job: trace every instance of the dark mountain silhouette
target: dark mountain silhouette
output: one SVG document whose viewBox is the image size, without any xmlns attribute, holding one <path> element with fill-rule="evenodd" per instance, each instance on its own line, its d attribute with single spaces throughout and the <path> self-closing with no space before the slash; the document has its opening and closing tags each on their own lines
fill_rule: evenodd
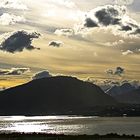
<svg viewBox="0 0 140 140">
<path fill-rule="evenodd" d="M 136 104 L 140 104 L 140 88 L 138 89 L 136 89 L 132 91 L 122 94 L 115 96 L 114 97 L 115 99 L 122 103 Z"/>
<path fill-rule="evenodd" d="M 133 91 L 137 88 L 136 87 L 131 85 L 130 83 L 125 83 L 120 86 L 118 86 L 116 85 L 109 89 L 106 93 L 114 97 L 120 95 Z"/>
<path fill-rule="evenodd" d="M 123 85 L 119 86 L 114 86 L 106 92 L 108 94 L 117 100 L 118 102 L 132 104 L 140 104 L 140 89 L 138 86 L 137 89 L 134 85 L 133 87 L 130 83 L 124 83 Z"/>
<path fill-rule="evenodd" d="M 87 82 L 82 81 L 72 77 L 58 76 L 56 77 L 51 77 L 42 79 L 34 80 L 26 84 L 5 90 L 6 91 L 1 91 L 0 96 L 0 115 L 40 115 L 61 114 L 67 114 L 70 112 L 72 112 L 76 114 L 81 113 L 85 111 L 88 111 L 88 109 L 98 106 L 103 107 L 110 105 L 114 105 L 118 102 L 110 96 L 106 94 L 97 86 Z"/>
</svg>

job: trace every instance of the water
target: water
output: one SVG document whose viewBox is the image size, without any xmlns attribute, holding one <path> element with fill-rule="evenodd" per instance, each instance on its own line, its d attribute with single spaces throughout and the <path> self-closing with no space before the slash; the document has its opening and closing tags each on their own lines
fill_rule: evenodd
<svg viewBox="0 0 140 140">
<path fill-rule="evenodd" d="M 0 132 L 10 133 L 15 132 L 19 132 L 30 133 L 34 132 L 41 133 L 45 133 L 50 134 L 48 133 L 58 134 L 73 135 L 86 134 L 88 135 L 97 134 L 97 133 L 102 135 L 103 134 L 111 133 L 126 134 L 134 134 L 138 136 L 140 136 L 140 118 L 138 117 L 90 117 L 62 116 L 49 116 L 35 117 L 15 116 L 2 116 L 4 117 L 0 117 Z"/>
</svg>

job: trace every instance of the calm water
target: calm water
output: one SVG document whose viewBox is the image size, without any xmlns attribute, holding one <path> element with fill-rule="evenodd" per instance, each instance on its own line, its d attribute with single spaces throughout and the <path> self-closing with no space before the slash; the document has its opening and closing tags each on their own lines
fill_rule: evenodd
<svg viewBox="0 0 140 140">
<path fill-rule="evenodd" d="M 113 133 L 124 134 L 134 134 L 138 136 L 140 136 L 140 118 L 138 117 L 134 118 L 124 117 L 114 117 L 116 118 L 108 117 L 79 117 L 59 116 L 53 116 L 37 117 L 33 117 L 15 116 L 11 117 L 5 116 L 7 117 L 2 116 L 4 117 L 0 117 L 0 132 L 4 132 L 8 133 L 15 132 L 22 132 L 29 133 L 34 132 L 47 133 L 66 134 L 66 135 L 70 134 L 74 135 L 79 134 L 94 134 L 96 133 L 101 134 L 105 134 L 113 132 Z"/>
</svg>

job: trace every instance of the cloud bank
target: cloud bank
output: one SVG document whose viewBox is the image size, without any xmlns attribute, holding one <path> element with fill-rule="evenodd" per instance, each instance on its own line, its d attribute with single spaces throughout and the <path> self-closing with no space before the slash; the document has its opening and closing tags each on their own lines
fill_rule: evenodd
<svg viewBox="0 0 140 140">
<path fill-rule="evenodd" d="M 16 23 L 22 23 L 20 22 L 24 23 L 26 21 L 24 17 L 22 16 L 17 16 L 12 14 L 4 13 L 0 16 L 0 24 L 3 25 L 12 25 Z"/>
<path fill-rule="evenodd" d="M 19 0 L 2 0 L 0 3 L 0 25 L 6 26 L 8 25 L 12 25 L 18 23 L 25 23 L 26 20 L 24 16 L 23 16 L 25 13 L 24 14 L 25 10 L 28 10 L 27 6 L 24 4 Z"/>
<path fill-rule="evenodd" d="M 130 17 L 126 6 L 116 5 L 103 5 L 105 6 L 100 6 L 89 11 L 90 12 L 85 13 L 85 17 L 83 21 L 82 20 L 80 24 L 75 25 L 73 29 L 57 29 L 54 34 L 68 36 L 81 35 L 83 36 L 87 34 L 92 34 L 93 32 L 97 32 L 98 30 L 103 29 L 106 31 L 111 31 L 112 34 L 121 36 L 122 37 L 134 37 L 139 38 L 140 36 L 140 24 L 136 21 Z"/>
<path fill-rule="evenodd" d="M 106 6 L 101 6 L 91 10 L 91 11 L 87 13 L 85 20 L 81 27 L 82 28 L 103 28 L 108 27 L 112 28 L 113 33 L 116 34 L 121 34 L 121 32 L 126 34 L 127 35 L 135 35 L 140 36 L 140 25 L 134 20 L 130 17 L 129 16 L 128 11 L 127 13 L 127 8 L 125 6 L 113 5 L 104 5 Z"/>
<path fill-rule="evenodd" d="M 28 10 L 27 6 L 21 2 L 19 1 L 21 0 L 3 0 L 0 4 L 0 8 L 9 9 L 23 10 Z"/>
<path fill-rule="evenodd" d="M 120 5 L 130 5 L 135 1 L 133 0 L 114 0 L 114 3 Z"/>
<path fill-rule="evenodd" d="M 24 74 L 31 71 L 30 70 L 29 68 L 12 68 L 10 69 L 0 69 L 0 75 L 20 75 Z"/>
<path fill-rule="evenodd" d="M 39 38 L 40 34 L 36 32 L 29 33 L 25 31 L 21 30 L 23 31 L 18 31 L 11 34 L 6 38 L 3 40 L 0 46 L 0 50 L 5 51 L 10 53 L 21 52 L 25 49 L 29 50 L 38 49 L 40 49 L 35 47 L 32 44 L 33 39 L 38 38 Z"/>
</svg>

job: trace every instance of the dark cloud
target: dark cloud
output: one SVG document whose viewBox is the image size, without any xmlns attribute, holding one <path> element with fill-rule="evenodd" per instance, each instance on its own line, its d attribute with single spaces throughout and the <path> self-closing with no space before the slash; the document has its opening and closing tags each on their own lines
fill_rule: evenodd
<svg viewBox="0 0 140 140">
<path fill-rule="evenodd" d="M 90 18 L 86 18 L 85 21 L 84 27 L 85 26 L 86 27 L 90 27 L 88 28 L 93 27 L 98 27 L 97 23 Z"/>
<path fill-rule="evenodd" d="M 139 28 L 135 30 L 134 34 L 140 34 L 140 26 Z"/>
<path fill-rule="evenodd" d="M 3 41 L 0 46 L 0 50 L 5 51 L 10 53 L 21 52 L 25 49 L 29 50 L 38 49 L 40 49 L 35 47 L 32 44 L 33 39 L 38 38 L 39 38 L 40 34 L 36 32 L 30 33 L 29 33 L 25 31 L 18 31 L 16 32 L 15 32 Z"/>
<path fill-rule="evenodd" d="M 7 70 L 0 69 L 0 75 L 5 75 L 10 71 Z"/>
<path fill-rule="evenodd" d="M 125 71 L 124 68 L 118 67 L 117 67 L 114 73 L 116 75 L 120 76 L 125 73 L 123 72 Z"/>
<path fill-rule="evenodd" d="M 127 25 L 128 26 L 122 26 L 121 29 L 123 31 L 131 31 L 132 29 L 132 27 L 131 27 Z"/>
<path fill-rule="evenodd" d="M 96 11 L 95 15 L 99 22 L 100 23 L 105 26 L 111 25 L 115 25 L 120 24 L 120 20 L 122 20 L 117 16 L 119 15 L 119 11 L 113 7 L 108 7 L 106 8 L 101 9 L 98 11 Z"/>
<path fill-rule="evenodd" d="M 122 32 L 126 33 L 128 35 L 140 35 L 140 25 L 134 20 L 130 17 L 125 6 L 115 5 L 106 5 L 104 6 L 100 6 L 96 8 L 91 10 L 92 11 L 88 12 L 85 18 L 84 22 L 82 26 L 82 28 L 80 24 L 81 31 L 84 28 L 92 28 L 99 27 L 97 28 L 106 27 L 111 27 L 113 31 L 114 34 Z"/>
<path fill-rule="evenodd" d="M 45 78 L 49 77 L 53 77 L 52 76 L 48 71 L 42 71 L 36 74 L 32 77 L 33 80 Z"/>
<path fill-rule="evenodd" d="M 126 9 L 121 7 L 121 6 L 105 5 L 106 6 L 101 6 L 96 8 L 92 10 L 87 14 L 90 23 L 92 20 L 92 23 L 97 23 L 95 24 L 97 25 L 92 27 L 103 26 L 116 25 L 120 25 L 121 23 L 121 18 L 123 17 L 121 17 L 125 12 Z"/>
<path fill-rule="evenodd" d="M 28 68 L 13 68 L 9 69 L 0 69 L 0 75 L 21 75 L 25 73 L 30 71 L 30 69 Z"/>
<path fill-rule="evenodd" d="M 62 46 L 63 44 L 63 42 L 59 41 L 51 41 L 51 43 L 50 41 L 48 45 L 50 46 L 57 47 L 58 47 L 58 48 Z"/>
<path fill-rule="evenodd" d="M 114 70 L 110 69 L 105 72 L 109 75 L 111 75 L 121 76 L 125 73 L 125 69 L 121 67 L 116 67 L 116 69 Z"/>
</svg>

